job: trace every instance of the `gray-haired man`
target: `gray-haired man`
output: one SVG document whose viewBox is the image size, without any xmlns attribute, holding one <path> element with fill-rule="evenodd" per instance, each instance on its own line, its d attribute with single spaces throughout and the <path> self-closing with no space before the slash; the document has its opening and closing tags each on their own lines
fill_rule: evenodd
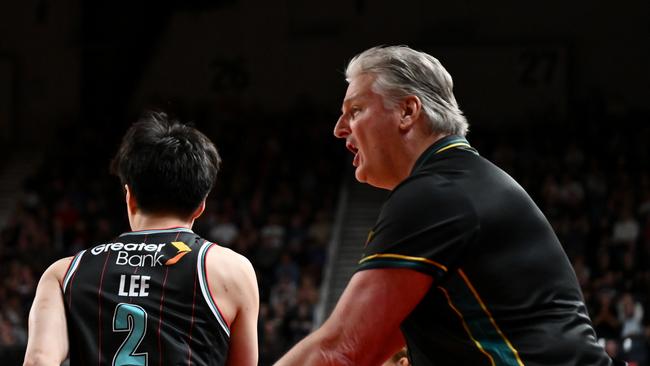
<svg viewBox="0 0 650 366">
<path fill-rule="evenodd" d="M 302 341 L 279 361 L 277 365 L 380 365 L 406 343 L 412 365 L 549 365 L 611 365 L 612 361 L 598 344 L 573 269 L 549 223 L 528 195 L 511 177 L 478 154 L 465 138 L 468 125 L 453 95 L 451 77 L 434 57 L 403 46 L 372 48 L 355 57 L 348 66 L 346 73 L 349 84 L 334 134 L 346 140 L 346 147 L 353 152 L 357 180 L 392 191 L 367 242 L 359 266 L 330 317 L 321 328 Z"/>
</svg>

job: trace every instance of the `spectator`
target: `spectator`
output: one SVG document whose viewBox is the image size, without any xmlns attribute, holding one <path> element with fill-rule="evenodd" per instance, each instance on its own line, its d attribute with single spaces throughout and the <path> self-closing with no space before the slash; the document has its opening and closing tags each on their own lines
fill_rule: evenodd
<svg viewBox="0 0 650 366">
<path fill-rule="evenodd" d="M 280 279 L 284 277 L 288 278 L 290 281 L 297 285 L 300 277 L 300 271 L 298 265 L 294 261 L 288 251 L 286 251 L 281 254 L 278 264 L 275 269 L 275 278 Z"/>
<path fill-rule="evenodd" d="M 291 307 L 296 304 L 297 298 L 297 288 L 295 284 L 290 277 L 286 276 L 282 276 L 272 288 L 270 295 L 270 302 L 271 306 L 274 310 L 280 308 L 285 309 Z"/>
<path fill-rule="evenodd" d="M 642 305 L 633 298 L 632 294 L 628 293 L 624 293 L 617 305 L 618 320 L 621 325 L 621 332 L 620 337 L 623 338 L 639 336 L 643 335 L 643 319 L 644 311 Z"/>
<path fill-rule="evenodd" d="M 599 338 L 612 339 L 618 339 L 620 335 L 621 325 L 620 321 L 616 314 L 616 305 L 614 302 L 614 292 L 605 290 L 601 290 L 597 297 L 598 305 L 594 314 L 592 314 L 595 331 Z"/>
<path fill-rule="evenodd" d="M 613 226 L 613 230 L 612 239 L 614 243 L 632 245 L 635 243 L 639 235 L 640 229 L 639 224 L 632 214 L 631 208 L 625 206 L 620 212 Z"/>
<path fill-rule="evenodd" d="M 219 244 L 230 247 L 232 246 L 239 233 L 239 229 L 238 228 L 233 221 L 229 213 L 224 212 L 220 214 L 216 214 L 215 221 L 210 229 L 209 234 L 210 239 Z"/>
<path fill-rule="evenodd" d="M 605 349 L 607 353 L 611 358 L 615 360 L 619 360 L 619 344 L 618 340 L 612 339 L 610 339 L 605 342 Z"/>
<path fill-rule="evenodd" d="M 274 213 L 269 216 L 267 223 L 262 228 L 260 233 L 262 242 L 266 244 L 271 248 L 275 249 L 279 249 L 283 246 L 285 237 L 285 228 L 281 224 L 280 214 Z"/>
</svg>

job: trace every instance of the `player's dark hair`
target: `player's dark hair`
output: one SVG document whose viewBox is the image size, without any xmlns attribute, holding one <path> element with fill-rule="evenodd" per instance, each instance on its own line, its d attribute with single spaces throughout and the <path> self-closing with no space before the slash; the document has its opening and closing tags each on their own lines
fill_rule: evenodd
<svg viewBox="0 0 650 366">
<path fill-rule="evenodd" d="M 199 207 L 214 185 L 221 161 L 220 157 L 215 146 L 203 133 L 192 127 L 171 119 L 163 112 L 151 112 L 131 126 L 123 138 L 120 148 L 111 163 L 111 172 L 119 177 L 123 185 L 127 184 L 138 205 L 139 209 L 146 213 L 171 213 L 183 218 L 188 217 Z"/>
</svg>

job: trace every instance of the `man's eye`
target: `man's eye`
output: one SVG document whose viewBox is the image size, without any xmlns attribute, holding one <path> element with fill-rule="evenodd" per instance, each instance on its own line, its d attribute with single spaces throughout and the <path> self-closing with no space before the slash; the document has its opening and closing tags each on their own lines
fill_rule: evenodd
<svg viewBox="0 0 650 366">
<path fill-rule="evenodd" d="M 353 118 L 357 116 L 359 114 L 360 110 L 359 108 L 353 108 L 350 113 L 350 114 Z"/>
</svg>

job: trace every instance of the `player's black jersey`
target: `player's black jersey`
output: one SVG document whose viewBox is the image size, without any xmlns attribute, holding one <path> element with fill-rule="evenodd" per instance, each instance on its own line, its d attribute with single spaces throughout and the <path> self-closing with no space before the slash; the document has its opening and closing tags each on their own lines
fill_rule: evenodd
<svg viewBox="0 0 650 366">
<path fill-rule="evenodd" d="M 482 157 L 462 137 L 450 136 L 435 143 L 418 159 L 410 176 L 391 192 L 370 235 L 358 270 L 377 268 L 407 268 L 430 274 L 434 279 L 433 286 L 401 325 L 413 365 L 571 366 L 608 365 L 612 362 L 598 343 L 573 269 L 548 221 L 529 196 L 510 176 Z"/>
<path fill-rule="evenodd" d="M 229 342 L 229 328 L 213 299 L 206 274 L 205 255 L 215 245 L 201 238 L 187 228 L 169 229 L 123 233 L 111 243 L 102 244 L 78 253 L 74 258 L 64 278 L 63 286 L 70 346 L 71 365 L 223 365 L 227 357 Z"/>
</svg>

